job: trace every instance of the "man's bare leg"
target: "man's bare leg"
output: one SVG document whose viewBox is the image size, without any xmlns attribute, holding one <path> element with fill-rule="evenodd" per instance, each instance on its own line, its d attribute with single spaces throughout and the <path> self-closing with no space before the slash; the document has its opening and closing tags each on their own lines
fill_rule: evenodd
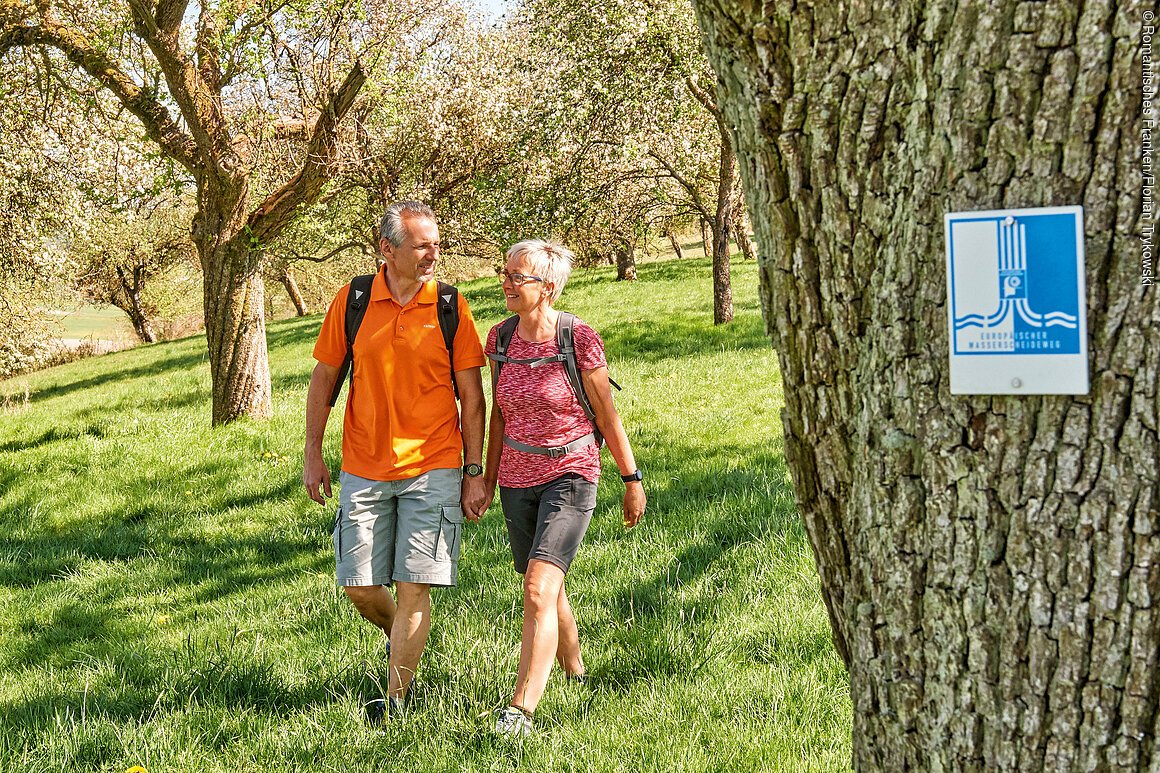
<svg viewBox="0 0 1160 773">
<path fill-rule="evenodd" d="M 396 591 L 398 599 L 397 608 L 391 633 L 390 673 L 388 695 L 392 698 L 402 699 L 406 694 L 413 678 L 429 634 L 431 613 L 430 586 L 426 584 L 396 582 Z"/>
<path fill-rule="evenodd" d="M 359 613 L 370 622 L 382 630 L 385 636 L 390 637 L 397 609 L 395 600 L 388 588 L 382 585 L 371 586 L 345 586 L 344 590 L 353 603 Z"/>
</svg>

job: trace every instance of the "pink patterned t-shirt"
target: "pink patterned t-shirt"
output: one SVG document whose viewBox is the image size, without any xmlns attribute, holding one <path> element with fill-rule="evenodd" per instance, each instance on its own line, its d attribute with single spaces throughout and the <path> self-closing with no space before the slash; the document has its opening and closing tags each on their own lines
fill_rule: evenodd
<svg viewBox="0 0 1160 773">
<path fill-rule="evenodd" d="M 549 363 L 533 367 L 523 364 L 506 362 L 501 369 L 496 398 L 503 417 L 506 435 L 516 441 L 539 447 L 558 447 L 594 431 L 593 425 L 586 417 L 570 386 L 563 363 Z M 597 483 L 601 472 L 599 448 L 593 444 L 558 458 L 521 451 L 504 445 L 497 480 L 501 486 L 519 488 L 541 485 L 570 472 L 578 474 L 590 482 Z M 578 368 L 582 372 L 607 366 L 603 343 L 596 331 L 576 317 L 574 325 L 574 343 Z M 516 329 L 508 346 L 507 356 L 518 359 L 529 359 L 556 355 L 560 352 L 555 338 L 545 342 L 535 343 L 523 340 Z M 485 353 L 495 353 L 498 324 L 488 332 Z"/>
</svg>

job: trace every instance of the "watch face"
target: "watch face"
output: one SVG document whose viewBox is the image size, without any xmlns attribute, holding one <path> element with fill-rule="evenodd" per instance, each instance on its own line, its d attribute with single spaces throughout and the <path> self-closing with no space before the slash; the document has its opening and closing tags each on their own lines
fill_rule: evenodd
<svg viewBox="0 0 1160 773">
<path fill-rule="evenodd" d="M 481 475 L 483 472 L 482 466 L 477 464 L 468 464 L 464 466 L 463 471 L 467 476 L 474 477 Z"/>
</svg>

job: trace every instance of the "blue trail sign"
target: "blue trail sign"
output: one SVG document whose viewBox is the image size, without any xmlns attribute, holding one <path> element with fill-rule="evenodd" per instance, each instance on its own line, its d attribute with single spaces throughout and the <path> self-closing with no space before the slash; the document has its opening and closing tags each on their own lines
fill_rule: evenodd
<svg viewBox="0 0 1160 773">
<path fill-rule="evenodd" d="M 955 394 L 1086 394 L 1089 389 L 1087 357 L 1082 206 L 950 213 L 945 216 L 947 255 L 951 392 Z"/>
</svg>

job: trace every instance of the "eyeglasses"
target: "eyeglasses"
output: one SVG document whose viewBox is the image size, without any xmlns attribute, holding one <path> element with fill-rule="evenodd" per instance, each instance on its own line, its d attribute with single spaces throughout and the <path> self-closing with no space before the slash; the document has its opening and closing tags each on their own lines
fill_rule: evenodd
<svg viewBox="0 0 1160 773">
<path fill-rule="evenodd" d="M 506 281 L 510 281 L 513 286 L 521 286 L 532 281 L 541 282 L 545 281 L 542 277 L 517 273 L 512 273 L 505 270 L 501 270 L 498 275 L 500 279 L 501 284 Z"/>
</svg>

